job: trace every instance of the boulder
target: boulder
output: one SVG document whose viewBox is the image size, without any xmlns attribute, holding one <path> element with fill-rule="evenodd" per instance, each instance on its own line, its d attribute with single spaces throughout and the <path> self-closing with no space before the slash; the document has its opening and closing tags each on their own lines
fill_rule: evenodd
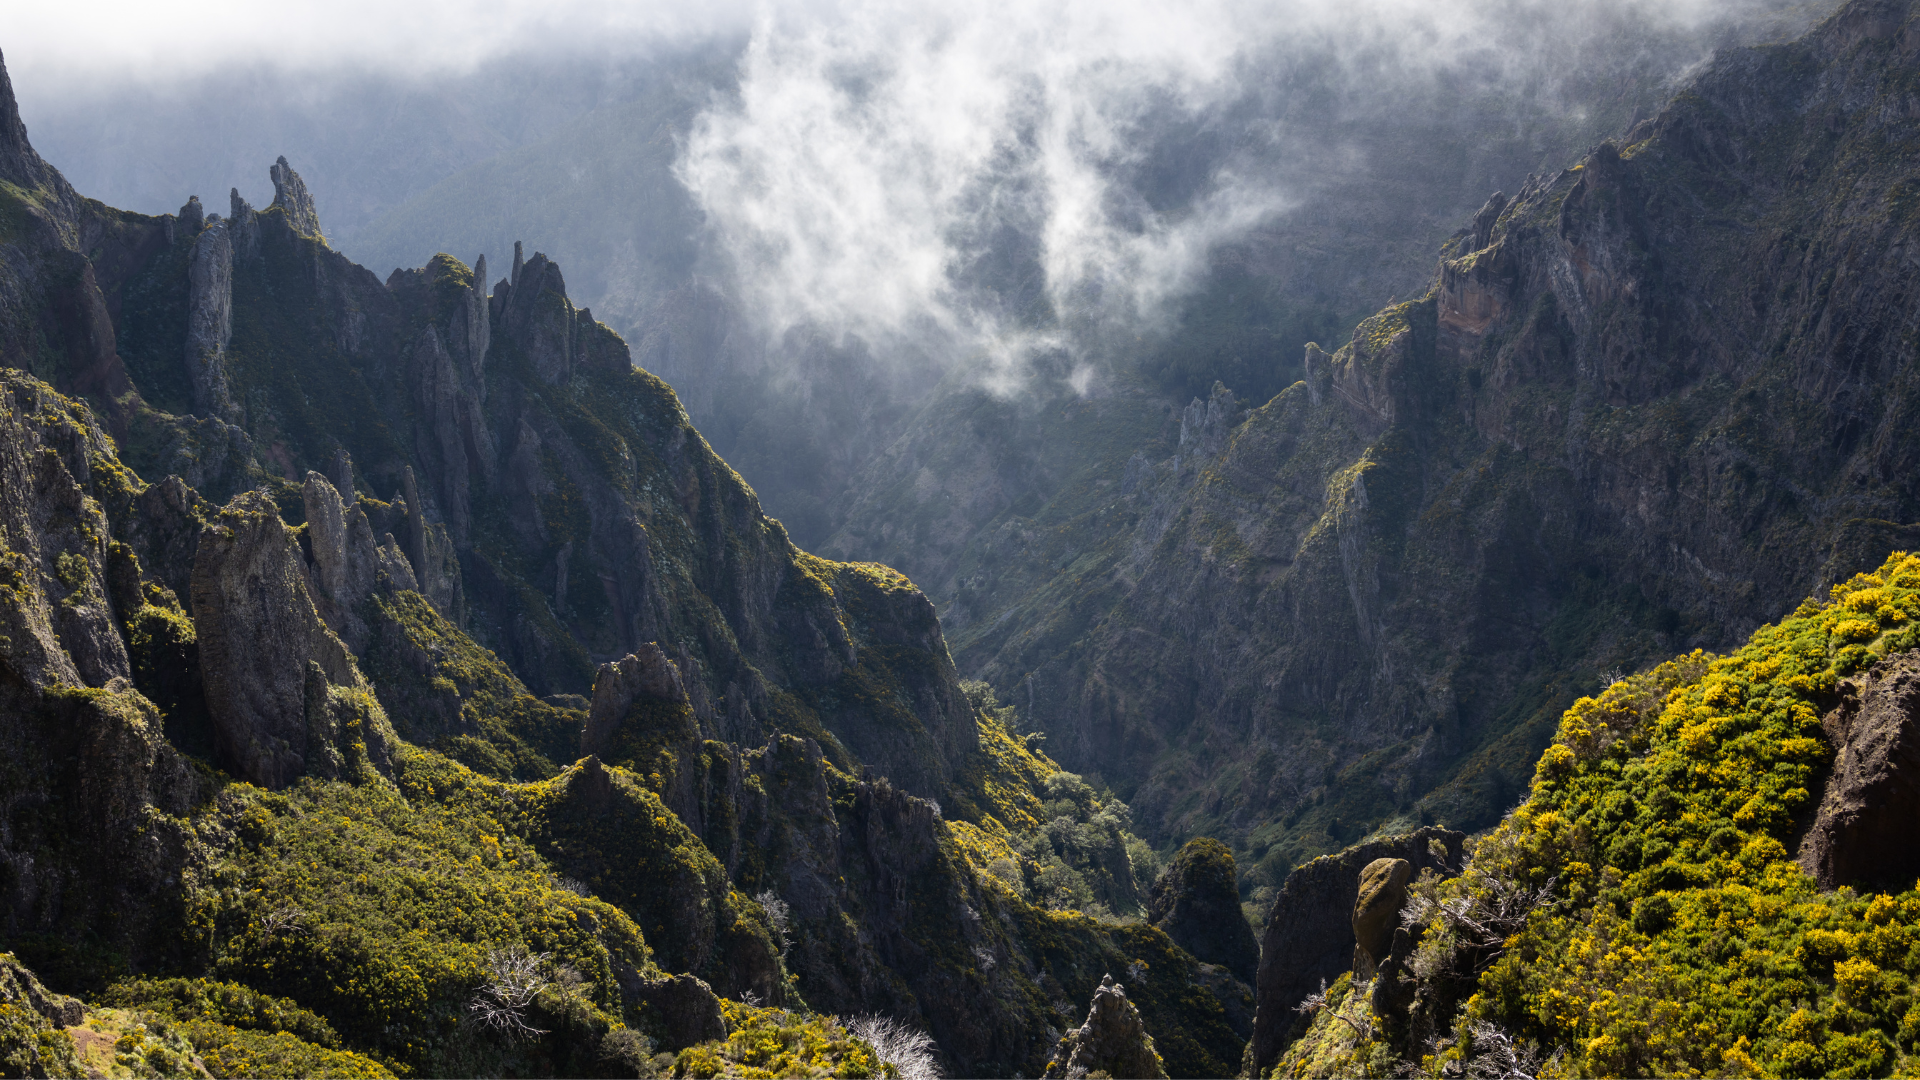
<svg viewBox="0 0 1920 1080">
<path fill-rule="evenodd" d="M 690 974 L 677 974 L 642 982 L 635 995 L 640 1002 L 650 1007 L 657 1013 L 661 1027 L 661 1050 L 677 1051 L 702 1042 L 726 1039 L 727 1027 L 718 998 L 706 982 Z"/>
<path fill-rule="evenodd" d="M 1093 997 L 1085 1024 L 1065 1034 L 1042 1076 L 1049 1078 L 1086 1077 L 1098 1073 L 1118 1079 L 1144 1080 L 1167 1077 L 1164 1065 L 1135 1007 L 1127 998 L 1123 987 L 1106 974 Z"/>
<path fill-rule="evenodd" d="M 1199 960 L 1227 968 L 1237 978 L 1250 984 L 1256 979 L 1260 950 L 1240 906 L 1235 862 L 1230 848 L 1216 840 L 1202 837 L 1186 844 L 1151 887 L 1148 920 Z"/>
<path fill-rule="evenodd" d="M 1411 834 L 1355 845 L 1335 855 L 1323 856 L 1296 868 L 1283 884 L 1268 917 L 1261 942 L 1254 1035 L 1248 1049 L 1249 1066 L 1264 1074 L 1286 1049 L 1296 1016 L 1295 1007 L 1324 981 L 1332 981 L 1352 963 L 1357 943 L 1353 916 L 1363 871 L 1379 859 L 1405 860 L 1414 874 L 1429 867 L 1446 876 L 1458 872 L 1463 860 L 1464 833 L 1427 826 Z"/>
<path fill-rule="evenodd" d="M 1407 887 L 1413 876 L 1413 864 L 1405 859 L 1388 857 L 1375 860 L 1362 869 L 1352 913 L 1352 928 L 1356 940 L 1355 973 L 1357 977 L 1371 977 L 1378 965 L 1387 957 L 1398 922 L 1398 915 L 1407 898 Z"/>
<path fill-rule="evenodd" d="M 1797 854 L 1800 865 L 1826 889 L 1852 884 L 1870 888 L 1907 889 L 1920 874 L 1920 845 L 1914 844 L 1914 823 L 1920 820 L 1920 703 L 1920 652 L 1895 654 L 1842 685 L 1843 700 L 1823 718 L 1823 729 L 1836 754 L 1813 822 L 1804 835 Z"/>
</svg>

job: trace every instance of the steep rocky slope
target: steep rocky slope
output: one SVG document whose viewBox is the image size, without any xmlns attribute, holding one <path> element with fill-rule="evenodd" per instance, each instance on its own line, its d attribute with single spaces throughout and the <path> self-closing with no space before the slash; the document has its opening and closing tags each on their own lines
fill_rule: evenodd
<svg viewBox="0 0 1920 1080">
<path fill-rule="evenodd" d="M 1105 973 L 1139 967 L 1131 995 L 1176 1073 L 1215 1076 L 1236 1061 L 1245 1030 L 1163 930 L 1079 912 L 1040 887 L 1052 867 L 1016 849 L 1064 782 L 1118 858 L 1108 899 L 1140 905 L 1121 804 L 1062 774 L 957 682 L 932 605 L 903 576 L 878 565 L 828 562 L 801 551 L 691 426 L 670 389 L 630 363 L 624 342 L 568 301 L 559 268 L 536 253 L 495 285 L 449 256 L 382 282 L 327 247 L 310 192 L 284 158 L 271 167 L 276 203 L 144 218 L 81 199 L 35 155 L 0 79 L 0 245 L 10 370 L 1 373 L 0 514 L 11 578 L 5 596 L 0 938 L 56 988 L 181 1020 L 152 1052 L 244 1075 L 284 1027 L 188 1009 L 134 976 L 213 981 L 315 1016 L 279 1069 L 336 1048 L 371 1068 L 418 1074 L 649 1074 L 677 1052 L 682 1067 L 875 1068 L 872 1048 L 824 1014 L 878 1012 L 932 1034 L 948 1067 L 972 1074 L 1037 1073 Z"/>
<path fill-rule="evenodd" d="M 1317 996 L 1262 980 L 1261 1031 L 1247 1056 L 1258 1075 L 1531 1075 L 1547 1066 L 1582 1074 L 1901 1075 L 1914 1069 L 1920 1026 L 1912 980 L 1919 971 L 1920 898 L 1907 860 L 1911 819 L 1853 819 L 1845 829 L 1820 827 L 1888 781 L 1910 790 L 1916 779 L 1906 758 L 1861 770 L 1920 727 L 1909 686 L 1920 638 L 1920 559 L 1897 551 L 1882 567 L 1835 586 L 1723 658 L 1694 651 L 1575 702 L 1537 765 L 1527 801 L 1473 845 L 1462 873 L 1448 879 L 1424 870 L 1393 903 L 1394 943 L 1376 970 L 1358 962 Z"/>
<path fill-rule="evenodd" d="M 1051 755 L 1113 784 L 1157 840 L 1207 832 L 1232 838 L 1254 888 L 1274 888 L 1300 855 L 1342 846 L 1387 817 L 1483 826 L 1524 789 L 1527 767 L 1561 708 L 1609 668 L 1631 669 L 1679 648 L 1730 643 L 1832 580 L 1877 561 L 1920 517 L 1912 482 L 1916 283 L 1914 28 L 1904 4 L 1856 3 L 1798 43 L 1732 51 L 1715 62 L 1663 112 L 1564 171 L 1534 177 L 1510 199 L 1498 195 L 1449 243 L 1428 293 L 1369 317 L 1335 355 L 1308 346 L 1300 381 L 1251 411 L 1223 386 L 1163 426 L 1127 468 L 1081 489 L 1050 529 L 1008 527 L 972 566 L 1015 561 L 997 548 L 1044 550 L 1061 573 L 1046 612 L 983 642 L 959 619 L 957 655 L 1046 728 Z"/>
</svg>

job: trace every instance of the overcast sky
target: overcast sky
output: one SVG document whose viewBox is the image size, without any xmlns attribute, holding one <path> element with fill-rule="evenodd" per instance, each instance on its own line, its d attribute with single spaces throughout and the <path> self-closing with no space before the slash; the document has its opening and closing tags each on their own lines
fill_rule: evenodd
<svg viewBox="0 0 1920 1080">
<path fill-rule="evenodd" d="M 740 29 L 748 24 L 755 5 L 745 0 L 701 0 L 697 3 L 644 0 L 312 0 L 196 0 L 190 3 L 156 3 L 151 0 L 69 0 L 59 3 L 0 1 L 0 49 L 23 93 L 77 80 L 115 82 L 195 74 L 234 64 L 329 66 L 343 63 L 426 72 L 470 66 L 493 55 L 546 45 L 598 48 L 622 41 L 688 37 Z"/>
</svg>

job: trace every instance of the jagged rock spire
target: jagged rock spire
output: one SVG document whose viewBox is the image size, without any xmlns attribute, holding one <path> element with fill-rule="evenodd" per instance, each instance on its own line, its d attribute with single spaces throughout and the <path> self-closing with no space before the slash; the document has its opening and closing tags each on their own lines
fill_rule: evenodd
<svg viewBox="0 0 1920 1080">
<path fill-rule="evenodd" d="M 259 254 L 259 232 L 256 212 L 234 187 L 230 192 L 230 215 L 228 221 L 233 257 L 240 260 L 251 259 Z"/>
<path fill-rule="evenodd" d="M 1085 1025 L 1066 1033 L 1042 1076 L 1050 1078 L 1085 1077 L 1097 1073 L 1140 1080 L 1165 1080 L 1167 1073 L 1135 1006 L 1127 999 L 1124 988 L 1108 974 L 1095 991 Z"/>
<path fill-rule="evenodd" d="M 283 209 L 292 228 L 300 235 L 318 237 L 322 236 L 314 201 L 302 179 L 290 166 L 283 154 L 270 169 L 270 176 L 274 184 L 276 193 L 273 205 Z"/>
</svg>

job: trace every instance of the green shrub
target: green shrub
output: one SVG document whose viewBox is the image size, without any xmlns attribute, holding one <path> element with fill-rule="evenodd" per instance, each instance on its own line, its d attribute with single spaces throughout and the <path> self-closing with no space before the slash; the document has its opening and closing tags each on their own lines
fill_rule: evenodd
<svg viewBox="0 0 1920 1080">
<path fill-rule="evenodd" d="M 838 1019 L 722 1001 L 730 1036 L 725 1040 L 700 1044 L 680 1051 L 672 1075 L 707 1080 L 718 1077 L 763 1078 L 808 1077 L 869 1078 L 898 1075 L 880 1061 L 871 1044 L 852 1035 Z"/>
<path fill-rule="evenodd" d="M 84 1075 L 73 1039 L 66 1031 L 54 1027 L 40 1014 L 24 1004 L 0 1003 L 0 1072 L 9 1077 L 63 1077 Z"/>
<path fill-rule="evenodd" d="M 1893 652 L 1914 648 L 1920 605 L 1920 559 L 1897 553 L 1879 570 L 1834 587 L 1827 603 L 1809 602 L 1729 656 L 1686 655 L 1574 703 L 1538 764 L 1529 800 L 1478 845 L 1462 878 L 1415 887 L 1424 935 L 1414 964 L 1436 988 L 1457 975 L 1467 1018 L 1510 1028 L 1543 1050 L 1559 1050 L 1568 1074 L 1671 1074 L 1882 1075 L 1912 1052 L 1920 1023 L 1920 891 L 1862 895 L 1848 889 L 1822 892 L 1789 856 L 1795 822 L 1811 811 L 1815 778 L 1832 757 L 1819 719 L 1835 702 L 1837 681 Z M 1440 905 L 1488 902 L 1500 896 L 1534 898 L 1504 940 L 1471 941 Z"/>
</svg>

